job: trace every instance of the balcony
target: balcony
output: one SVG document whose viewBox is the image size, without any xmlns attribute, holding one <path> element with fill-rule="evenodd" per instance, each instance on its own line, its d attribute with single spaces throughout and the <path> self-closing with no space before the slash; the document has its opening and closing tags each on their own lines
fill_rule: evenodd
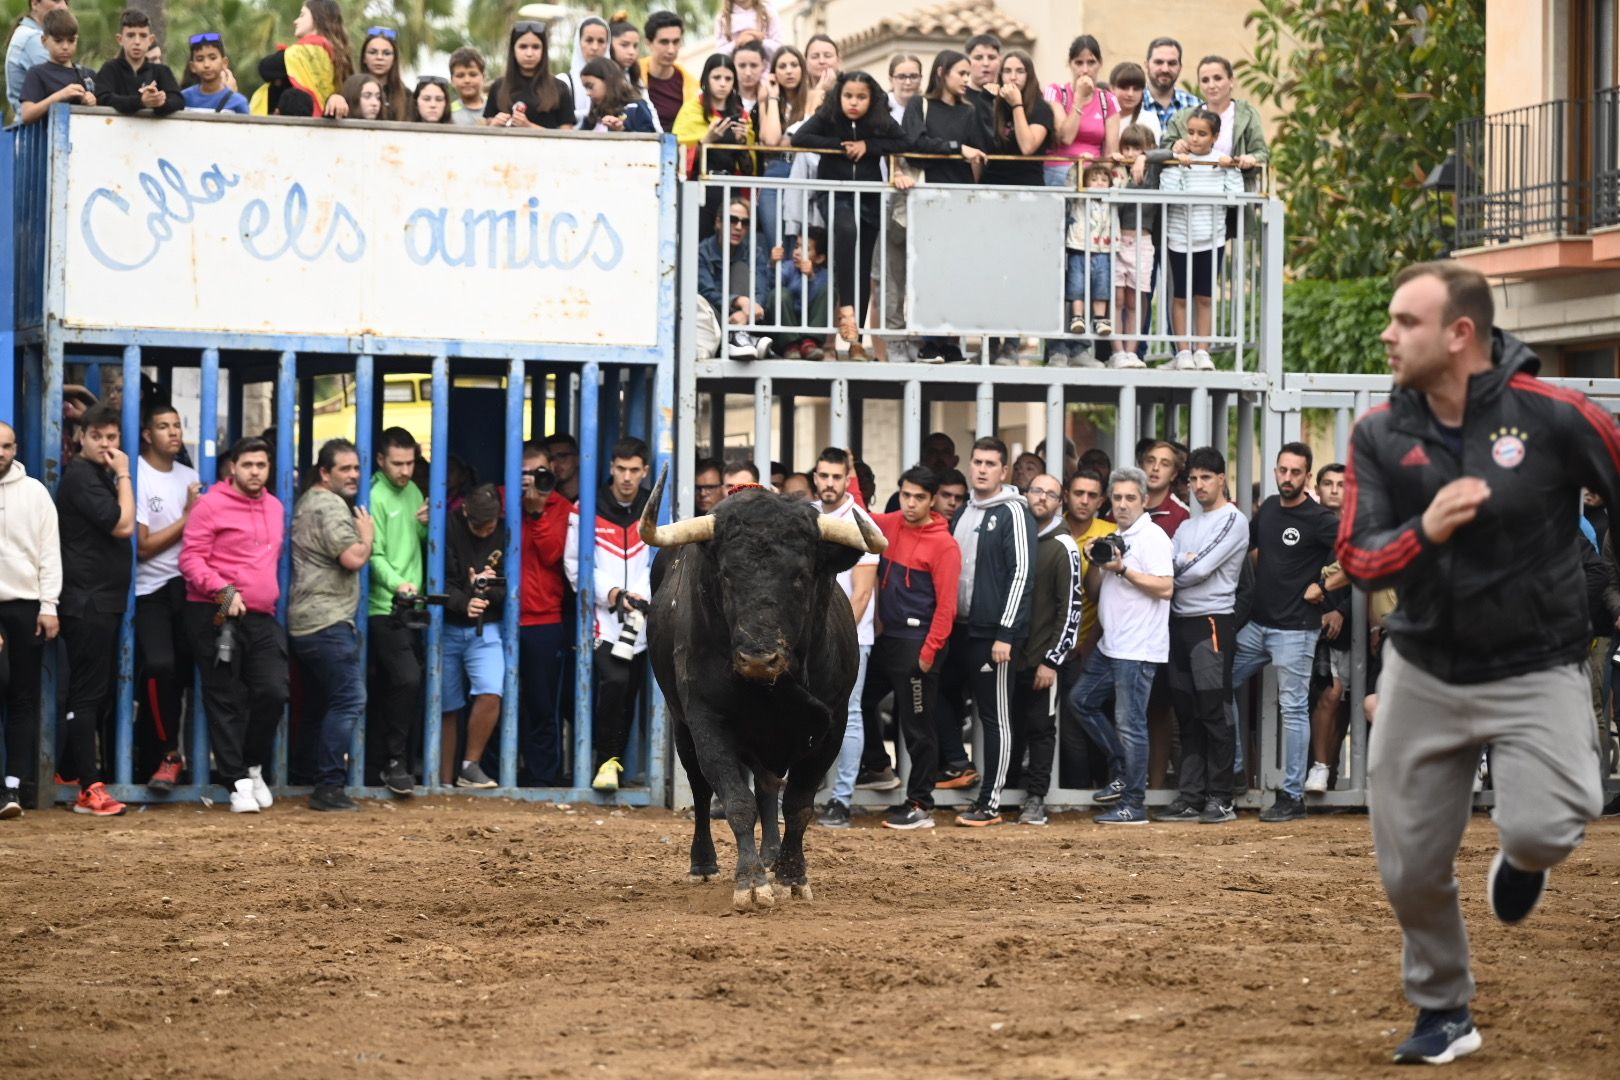
<svg viewBox="0 0 1620 1080">
<path fill-rule="evenodd" d="M 1620 269 L 1620 88 L 1606 88 L 1589 98 L 1552 101 L 1472 119 L 1458 126 L 1456 137 L 1456 258 L 1493 277 L 1528 279 L 1600 269 Z"/>
</svg>

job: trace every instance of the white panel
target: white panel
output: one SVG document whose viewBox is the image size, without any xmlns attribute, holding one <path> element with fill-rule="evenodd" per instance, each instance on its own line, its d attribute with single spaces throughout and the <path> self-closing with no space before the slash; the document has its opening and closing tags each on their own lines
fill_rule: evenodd
<svg viewBox="0 0 1620 1080">
<path fill-rule="evenodd" d="M 72 116 L 65 221 L 68 273 L 63 320 L 72 326 L 345 336 L 375 332 L 405 338 L 647 346 L 657 344 L 660 144 L 650 139 L 523 137 L 473 131 L 396 131 L 314 122 L 308 124 L 141 122 L 91 115 Z"/>
</svg>

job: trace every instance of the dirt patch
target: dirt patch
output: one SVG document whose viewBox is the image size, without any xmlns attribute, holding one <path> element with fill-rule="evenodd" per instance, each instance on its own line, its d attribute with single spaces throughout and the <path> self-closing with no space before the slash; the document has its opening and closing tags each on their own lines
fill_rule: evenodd
<svg viewBox="0 0 1620 1080">
<path fill-rule="evenodd" d="M 156 808 L 108 822 L 43 811 L 1 825 L 0 1055 L 9 1076 L 619 1076 L 1058 1077 L 1356 1077 L 1396 1074 L 1386 1055 L 1412 1023 L 1399 989 L 1397 930 L 1381 895 L 1364 816 L 1325 816 L 1283 826 L 1169 826 L 1110 831 L 1070 813 L 1047 827 L 890 833 L 865 816 L 847 834 L 816 830 L 809 846 L 815 902 L 782 901 L 770 915 L 730 915 L 732 843 L 721 843 L 723 881 L 686 884 L 688 821 L 660 810 L 560 809 L 452 798 L 367 807 L 360 815 L 318 815 L 291 803 L 250 819 L 191 807 Z M 1464 1067 L 1470 1077 L 1614 1076 L 1620 995 L 1620 821 L 1599 822 L 1528 926 L 1500 927 L 1480 900 L 1495 830 L 1476 816 L 1460 859 L 1486 1049 Z"/>
</svg>

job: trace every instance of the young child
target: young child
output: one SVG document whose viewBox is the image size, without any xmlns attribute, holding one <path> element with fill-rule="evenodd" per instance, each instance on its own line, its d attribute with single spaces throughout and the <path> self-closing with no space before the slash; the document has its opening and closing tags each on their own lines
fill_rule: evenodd
<svg viewBox="0 0 1620 1080">
<path fill-rule="evenodd" d="M 42 38 L 50 58 L 47 62 L 34 65 L 26 72 L 20 96 L 21 108 L 19 119 L 24 125 L 44 119 L 52 105 L 61 102 L 90 106 L 96 105 L 97 100 L 92 90 L 94 84 L 90 69 L 73 63 L 78 41 L 79 24 L 70 10 L 62 7 L 47 12 L 41 22 Z"/>
<path fill-rule="evenodd" d="M 1206 348 L 1196 347 L 1198 338 L 1207 339 L 1211 332 L 1212 300 L 1223 259 L 1223 249 L 1226 242 L 1226 208 L 1209 202 L 1167 204 L 1165 235 L 1173 283 L 1172 322 L 1175 335 L 1183 337 L 1182 348 L 1166 368 L 1176 370 L 1215 370 L 1215 366 Z M 1219 115 L 1199 106 L 1187 118 L 1185 139 L 1188 151 L 1174 157 L 1180 168 L 1165 167 L 1160 179 L 1161 191 L 1197 194 L 1239 194 L 1244 190 L 1241 172 L 1213 149 L 1222 124 Z M 1192 336 L 1188 338 L 1189 306 L 1196 310 Z"/>
<path fill-rule="evenodd" d="M 1070 334 L 1106 338 L 1112 336 L 1112 324 L 1108 316 L 1112 284 L 1112 254 L 1117 231 L 1116 211 L 1109 202 L 1093 197 L 1078 201 L 1074 208 L 1067 235 L 1068 260 L 1067 297 L 1071 303 Z M 1086 191 L 1107 192 L 1113 185 L 1113 169 L 1108 163 L 1094 162 L 1086 167 L 1083 176 Z M 1083 351 L 1074 360 L 1081 367 L 1102 367 L 1102 363 Z M 1059 361 L 1048 366 L 1066 366 Z M 1088 296 L 1090 321 L 1088 326 Z"/>
<path fill-rule="evenodd" d="M 826 326 L 828 318 L 827 234 L 821 226 L 810 226 L 790 254 L 782 247 L 772 248 L 771 258 L 776 267 L 778 283 L 768 299 L 767 317 L 785 325 Z M 792 335 L 773 334 L 774 343 L 783 347 L 782 354 L 785 359 L 822 360 L 825 354 L 815 339 L 808 337 L 794 341 Z"/>
<path fill-rule="evenodd" d="M 764 45 L 768 60 L 782 45 L 779 35 L 780 21 L 771 0 L 721 0 L 716 20 L 715 38 L 717 52 L 732 54 L 736 46 L 751 41 L 759 41 Z"/>
<path fill-rule="evenodd" d="M 449 98 L 451 89 L 449 81 L 441 76 L 421 76 L 411 96 L 412 118 L 416 122 L 447 125 L 452 124 Z"/>
<path fill-rule="evenodd" d="M 217 32 L 201 32 L 190 37 L 186 80 L 181 92 L 187 111 L 226 112 L 249 115 L 250 111 L 248 100 L 226 81 L 229 63 L 221 35 Z"/>
<path fill-rule="evenodd" d="M 149 17 L 144 12 L 131 9 L 123 12 L 117 37 L 121 52 L 119 56 L 107 62 L 96 76 L 95 85 L 101 89 L 100 101 L 127 115 L 147 110 L 157 117 L 183 110 L 185 102 L 173 73 L 166 65 L 149 61 L 146 54 L 154 43 Z"/>
<path fill-rule="evenodd" d="M 579 72 L 578 80 L 587 99 L 588 110 L 584 117 L 583 130 L 601 132 L 630 132 L 655 133 L 656 129 L 652 111 L 632 86 L 622 67 L 609 57 L 603 56 L 588 61 Z"/>
<path fill-rule="evenodd" d="M 452 53 L 449 64 L 452 82 L 457 96 L 452 106 L 451 119 L 454 124 L 465 126 L 478 126 L 486 104 L 485 92 L 486 70 L 485 60 L 479 50 L 465 45 Z"/>
<path fill-rule="evenodd" d="M 1109 362 L 1111 367 L 1142 367 L 1132 336 L 1151 308 L 1156 253 L 1154 238 L 1158 225 L 1158 205 L 1151 203 L 1123 202 L 1118 209 L 1119 232 L 1115 242 L 1113 271 L 1116 294 L 1116 315 L 1128 337 L 1117 340 L 1116 349 Z M 1172 156 L 1168 151 L 1158 149 L 1158 137 L 1151 127 L 1141 124 L 1131 124 L 1122 130 L 1119 137 L 1120 153 L 1115 157 L 1122 168 L 1116 170 L 1116 185 L 1129 190 L 1159 190 L 1160 164 Z"/>
</svg>

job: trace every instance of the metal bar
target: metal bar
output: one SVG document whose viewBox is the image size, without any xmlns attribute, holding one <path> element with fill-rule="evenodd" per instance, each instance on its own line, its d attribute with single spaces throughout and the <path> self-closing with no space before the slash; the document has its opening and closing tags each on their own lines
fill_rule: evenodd
<svg viewBox="0 0 1620 1080">
<path fill-rule="evenodd" d="M 1213 402 L 1211 418 L 1213 426 L 1210 442 L 1224 457 L 1231 461 L 1230 444 L 1230 394 L 1225 392 L 1214 392 L 1210 394 Z"/>
<path fill-rule="evenodd" d="M 778 430 L 775 446 L 776 458 L 769 464 L 773 465 L 779 460 L 791 471 L 796 453 L 796 440 L 797 430 L 796 417 L 797 403 L 796 396 L 791 393 L 780 394 L 778 401 Z"/>
<path fill-rule="evenodd" d="M 17 281 L 18 254 L 14 238 L 16 218 L 20 203 L 16 182 L 16 140 L 9 131 L 0 136 L 5 142 L 0 148 L 0 205 L 11 208 L 10 212 L 0 213 L 0 298 L 0 352 L 0 406 L 0 420 L 15 428 L 19 426 L 16 414 L 16 383 L 18 364 L 16 345 L 17 312 L 19 304 Z"/>
<path fill-rule="evenodd" d="M 1067 436 L 1065 426 L 1065 399 L 1064 388 L 1061 383 L 1055 383 L 1047 387 L 1045 416 L 1046 432 L 1045 442 L 1046 456 L 1046 472 L 1058 478 L 1060 485 L 1065 482 L 1064 471 L 1065 456 L 1064 451 Z"/>
<path fill-rule="evenodd" d="M 831 446 L 848 449 L 850 443 L 850 397 L 848 380 L 834 379 L 830 386 L 829 415 L 829 442 Z"/>
<path fill-rule="evenodd" d="M 580 376 L 582 385 L 579 433 L 580 440 L 577 568 L 577 628 L 575 681 L 574 778 L 576 788 L 587 789 L 594 774 L 593 748 L 593 696 L 594 626 L 595 622 L 593 581 L 595 556 L 594 538 L 599 464 L 596 449 L 597 441 L 600 370 L 598 363 L 585 364 Z"/>
<path fill-rule="evenodd" d="M 921 446 L 924 435 L 924 410 L 921 381 L 911 378 L 904 383 L 903 391 L 901 460 L 904 468 L 920 461 Z"/>
<path fill-rule="evenodd" d="M 274 463 L 277 494 L 282 504 L 284 540 L 278 562 L 278 594 L 275 618 L 285 628 L 291 581 L 291 535 L 299 472 L 295 436 L 296 409 L 299 387 L 297 354 L 291 350 L 280 354 L 275 401 L 276 446 Z M 273 744 L 274 782 L 283 785 L 287 783 L 289 709 L 284 707 Z"/>
<path fill-rule="evenodd" d="M 449 451 L 448 402 L 450 381 L 448 357 L 441 353 L 433 357 L 431 367 L 431 408 L 430 437 L 432 452 L 429 467 L 429 514 L 426 571 L 428 593 L 445 592 L 446 493 Z M 425 642 L 425 712 L 423 728 L 423 785 L 430 791 L 441 787 L 441 747 L 443 716 L 443 643 L 444 611 L 441 606 L 431 605 Z"/>
<path fill-rule="evenodd" d="M 975 416 L 975 437 L 979 438 L 996 436 L 996 406 L 994 394 L 994 382 L 982 381 L 977 384 L 975 392 L 976 411 Z"/>
<path fill-rule="evenodd" d="M 356 495 L 356 505 L 370 510 L 370 480 L 373 468 L 373 438 L 375 398 L 374 359 L 369 353 L 356 356 L 355 385 L 355 438 L 362 478 Z M 358 675 L 365 693 L 369 651 L 369 618 L 370 572 L 369 561 L 361 566 L 358 576 L 358 602 L 356 614 L 356 626 L 360 664 Z M 347 783 L 349 787 L 363 787 L 365 771 L 366 719 L 370 712 L 363 710 L 360 720 L 354 727 L 351 737 Z"/>
<path fill-rule="evenodd" d="M 768 376 L 755 379 L 754 400 L 754 442 L 752 458 L 757 469 L 767 470 L 772 459 L 772 381 Z"/>
<path fill-rule="evenodd" d="M 135 632 L 134 621 L 135 601 L 134 578 L 138 557 L 139 528 L 131 533 L 129 542 L 130 584 L 120 622 L 118 646 L 115 713 L 116 719 L 113 767 L 111 771 L 115 783 L 130 783 L 133 775 L 135 700 Z M 137 346 L 129 346 L 123 351 L 122 366 L 121 429 L 124 450 L 129 454 L 129 473 L 132 498 L 139 498 L 136 481 L 140 448 L 141 398 L 141 349 Z"/>
<path fill-rule="evenodd" d="M 1134 449 L 1137 438 L 1137 422 L 1136 386 L 1128 384 L 1120 388 L 1116 410 L 1115 451 L 1113 458 L 1116 468 L 1123 464 L 1135 465 Z M 1105 505 L 1110 494 L 1105 491 L 1104 497 Z"/>
<path fill-rule="evenodd" d="M 1283 352 L 1283 277 L 1285 265 L 1284 234 L 1284 207 L 1281 201 L 1272 199 L 1262 206 L 1262 235 L 1265 249 L 1261 261 L 1262 281 L 1261 285 L 1262 313 L 1260 340 L 1260 354 L 1261 368 L 1271 386 L 1283 386 L 1284 359 Z"/>
<path fill-rule="evenodd" d="M 1206 388 L 1198 387 L 1192 391 L 1188 411 L 1188 432 L 1187 445 L 1194 448 L 1210 444 L 1211 418 L 1210 392 Z"/>
<path fill-rule="evenodd" d="M 196 464 L 200 482 L 206 486 L 214 484 L 217 477 L 217 457 L 220 449 L 217 441 L 218 383 L 220 372 L 220 358 L 218 349 L 207 349 L 202 352 L 199 385 L 199 412 L 197 432 L 198 454 Z M 200 667 L 205 658 L 198 658 L 198 672 L 194 674 L 192 708 L 191 772 L 194 779 L 200 777 L 206 780 L 209 774 L 210 746 L 206 712 L 203 704 Z"/>
<path fill-rule="evenodd" d="M 1250 394 L 1238 394 L 1237 415 L 1238 428 L 1236 446 L 1237 465 L 1236 469 L 1238 489 L 1233 500 L 1247 513 L 1251 513 L 1253 509 L 1252 491 L 1255 480 L 1254 429 L 1254 414 L 1255 402 Z"/>
<path fill-rule="evenodd" d="M 523 444 L 523 420 L 525 408 L 525 363 L 514 358 L 509 362 L 506 381 L 506 423 L 503 476 L 507 535 L 502 569 L 507 582 L 500 626 L 504 671 L 500 726 L 499 785 L 508 788 L 517 787 L 519 684 L 519 621 L 522 591 L 523 490 L 522 485 Z"/>
</svg>

